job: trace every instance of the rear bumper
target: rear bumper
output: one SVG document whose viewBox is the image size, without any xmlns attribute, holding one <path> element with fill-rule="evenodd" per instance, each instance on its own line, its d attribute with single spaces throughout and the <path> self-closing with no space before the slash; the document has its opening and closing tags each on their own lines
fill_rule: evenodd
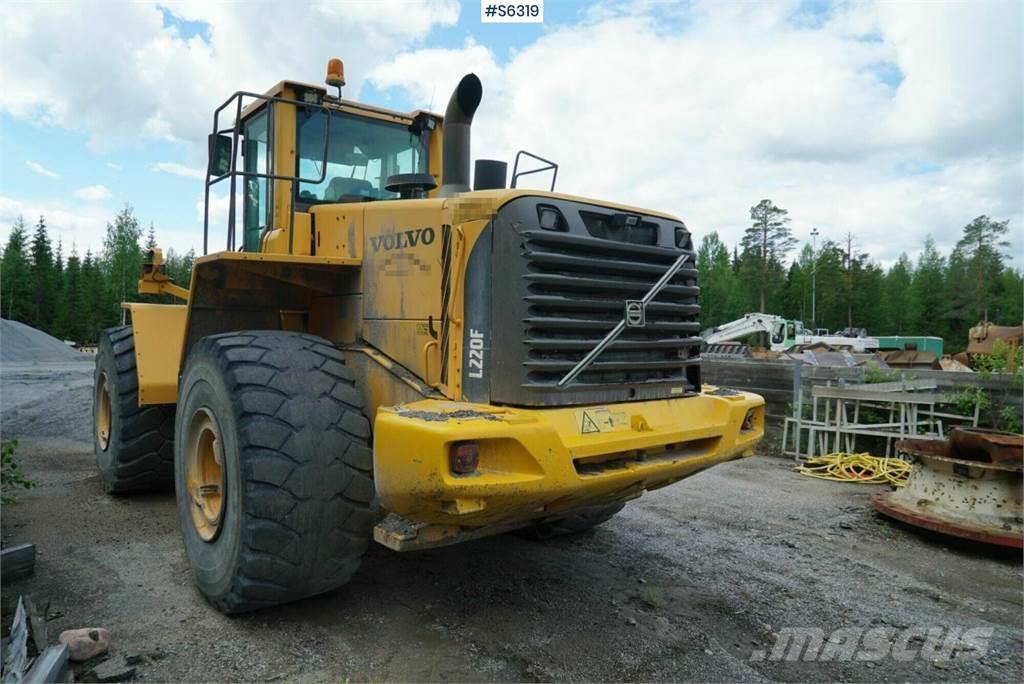
<svg viewBox="0 0 1024 684">
<path fill-rule="evenodd" d="M 757 395 L 705 387 L 705 394 L 685 398 L 554 409 L 522 409 L 433 400 L 380 409 L 375 421 L 374 440 L 375 483 L 382 508 L 414 522 L 465 527 L 503 526 L 584 506 L 634 498 L 647 489 L 665 486 L 721 462 L 752 454 L 764 431 L 764 401 Z M 473 439 L 479 444 L 480 468 L 471 475 L 453 475 L 448 464 L 451 443 Z M 750 410 L 754 421 L 743 429 L 744 420 Z"/>
</svg>

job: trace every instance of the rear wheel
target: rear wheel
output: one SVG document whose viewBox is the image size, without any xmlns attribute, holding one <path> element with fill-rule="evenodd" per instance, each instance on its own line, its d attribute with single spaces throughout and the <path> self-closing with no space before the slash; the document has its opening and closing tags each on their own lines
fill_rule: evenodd
<svg viewBox="0 0 1024 684">
<path fill-rule="evenodd" d="M 603 523 L 610 519 L 623 509 L 625 504 L 620 502 L 612 504 L 585 508 L 564 516 L 544 519 L 527 527 L 517 530 L 517 534 L 531 539 L 542 540 L 581 532 Z"/>
<path fill-rule="evenodd" d="M 189 353 L 181 383 L 176 425 L 175 472 L 179 513 L 185 544 L 197 585 L 210 602 L 225 613 L 237 613 L 327 592 L 347 582 L 357 568 L 371 538 L 376 515 L 369 422 L 363 414 L 363 400 L 350 369 L 345 366 L 340 352 L 325 339 L 305 334 L 277 331 L 251 331 L 205 337 Z"/>
<path fill-rule="evenodd" d="M 121 494 L 169 490 L 173 485 L 173 455 L 174 405 L 138 406 L 138 384 L 133 333 L 130 326 L 121 326 L 101 331 L 98 347 L 94 380 L 94 446 L 99 472 L 107 492 Z"/>
</svg>

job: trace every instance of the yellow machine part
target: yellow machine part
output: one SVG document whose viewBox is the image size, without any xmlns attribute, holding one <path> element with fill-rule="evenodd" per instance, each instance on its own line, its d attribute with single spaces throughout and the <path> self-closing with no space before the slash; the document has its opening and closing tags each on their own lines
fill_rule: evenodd
<svg viewBox="0 0 1024 684">
<path fill-rule="evenodd" d="M 321 336 L 340 348 L 365 397 L 365 413 L 373 423 L 375 487 L 384 513 L 398 524 L 377 527 L 378 540 L 396 549 L 413 548 L 412 536 L 422 545 L 494 533 L 576 508 L 628 500 L 727 460 L 751 455 L 764 430 L 764 401 L 756 395 L 705 387 L 701 395 L 595 406 L 570 406 L 526 409 L 463 402 L 462 364 L 466 266 L 476 242 L 491 235 L 487 227 L 502 205 L 527 195 L 590 203 L 615 210 L 671 217 L 617 204 L 534 190 L 502 189 L 440 197 L 436 188 L 420 199 L 304 205 L 309 211 L 296 211 L 296 189 L 289 180 L 269 180 L 274 196 L 258 252 L 225 251 L 196 258 L 188 291 L 162 278 L 155 253 L 150 276 L 140 281 L 140 292 L 188 298 L 183 306 L 130 304 L 135 335 L 140 405 L 176 403 L 179 372 L 192 345 L 205 336 L 242 330 L 289 330 Z M 296 171 L 296 110 L 292 104 L 277 103 L 273 115 L 274 173 L 287 177 Z M 479 468 L 470 474 L 455 474 L 449 462 L 452 445 L 472 440 L 479 448 Z M 414 117 L 340 101 L 333 106 L 349 114 L 411 125 Z M 441 185 L 441 127 L 431 129 L 428 171 Z M 283 82 L 267 95 L 294 99 L 299 85 Z M 405 520 L 414 522 L 415 532 L 402 531 Z M 443 339 L 448 353 L 440 358 Z"/>
<path fill-rule="evenodd" d="M 536 409 L 522 409 L 436 400 L 426 400 L 379 410 L 374 427 L 375 484 L 382 507 L 402 517 L 427 523 L 476 527 L 528 519 L 566 509 L 633 498 L 645 490 L 667 485 L 723 461 L 750 454 L 763 434 L 764 417 L 763 398 L 746 392 L 718 396 L 708 393 L 692 397 L 597 406 Z M 479 451 L 479 469 L 471 475 L 453 474 L 448 459 L 453 443 L 475 441 Z"/>
<path fill-rule="evenodd" d="M 135 347 L 137 372 L 139 389 L 138 393 L 140 405 L 175 403 L 177 398 L 178 372 L 187 321 L 188 307 L 184 305 L 165 305 L 142 303 L 133 303 L 128 306 L 131 316 Z"/>
</svg>

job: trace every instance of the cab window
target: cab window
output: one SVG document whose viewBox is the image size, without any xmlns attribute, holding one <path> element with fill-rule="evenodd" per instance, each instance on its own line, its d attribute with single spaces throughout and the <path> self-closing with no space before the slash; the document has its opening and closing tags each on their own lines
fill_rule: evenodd
<svg viewBox="0 0 1024 684">
<path fill-rule="evenodd" d="M 269 209 L 267 194 L 269 181 L 265 178 L 245 176 L 245 200 L 243 212 L 244 238 L 244 250 L 248 252 L 259 251 L 259 242 L 262 231 L 268 225 Z M 265 110 L 249 119 L 244 123 L 244 172 L 267 174 L 268 116 Z"/>
<path fill-rule="evenodd" d="M 299 202 L 311 204 L 398 198 L 398 194 L 384 190 L 387 178 L 397 173 L 427 173 L 427 134 L 420 136 L 403 124 L 355 116 L 333 111 L 330 116 L 329 138 L 326 162 L 323 158 L 327 113 L 322 110 L 301 109 L 297 112 L 298 140 L 297 174 L 302 179 L 324 179 L 320 182 L 304 182 L 299 184 Z"/>
</svg>

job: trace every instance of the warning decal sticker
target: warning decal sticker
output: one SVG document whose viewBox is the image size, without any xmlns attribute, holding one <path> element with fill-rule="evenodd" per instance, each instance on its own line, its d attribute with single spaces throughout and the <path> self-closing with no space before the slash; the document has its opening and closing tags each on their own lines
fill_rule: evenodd
<svg viewBox="0 0 1024 684">
<path fill-rule="evenodd" d="M 627 426 L 625 413 L 612 413 L 608 408 L 590 408 L 576 412 L 577 425 L 581 434 L 591 434 L 603 432 L 607 432 Z"/>
</svg>

